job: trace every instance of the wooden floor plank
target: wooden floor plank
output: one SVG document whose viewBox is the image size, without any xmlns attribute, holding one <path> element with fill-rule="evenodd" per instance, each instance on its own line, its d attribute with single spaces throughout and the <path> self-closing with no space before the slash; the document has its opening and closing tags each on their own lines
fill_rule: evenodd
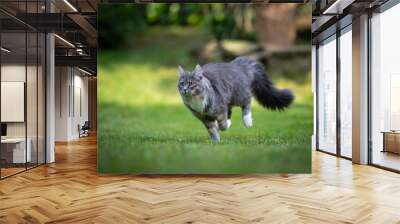
<svg viewBox="0 0 400 224">
<path fill-rule="evenodd" d="M 355 165 L 348 161 L 318 152 L 313 152 L 313 173 L 297 175 L 251 175 L 229 176 L 194 175 L 168 176 L 100 175 L 96 172 L 96 137 L 92 136 L 78 141 L 56 145 L 56 163 L 43 166 L 0 181 L 0 223 L 400 223 L 400 175 L 368 166 Z"/>
</svg>

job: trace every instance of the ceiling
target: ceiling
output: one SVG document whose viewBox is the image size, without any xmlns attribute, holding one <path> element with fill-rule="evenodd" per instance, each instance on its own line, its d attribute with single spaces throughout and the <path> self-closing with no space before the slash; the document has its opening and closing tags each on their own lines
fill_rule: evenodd
<svg viewBox="0 0 400 224">
<path fill-rule="evenodd" d="M 55 33 L 55 43 L 56 65 L 69 66 L 78 66 L 95 74 L 97 66 L 96 62 L 97 54 L 97 6 L 101 0 L 36 0 L 32 1 L 20 0 L 1 0 L 0 5 L 0 21 L 2 33 L 2 45 L 11 50 L 7 55 L 3 57 L 3 60 L 20 61 L 27 55 L 31 59 L 37 50 L 37 44 L 30 43 L 33 35 L 27 35 L 28 46 L 25 42 L 25 31 L 37 33 L 50 32 Z"/>
</svg>

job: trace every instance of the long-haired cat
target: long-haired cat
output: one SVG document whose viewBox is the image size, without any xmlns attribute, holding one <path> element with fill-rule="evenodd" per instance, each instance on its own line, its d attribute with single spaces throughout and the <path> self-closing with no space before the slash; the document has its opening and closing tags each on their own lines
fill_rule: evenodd
<svg viewBox="0 0 400 224">
<path fill-rule="evenodd" d="M 220 141 L 219 130 L 223 131 L 229 128 L 231 124 L 232 107 L 237 106 L 242 107 L 242 116 L 245 127 L 252 127 L 251 102 L 251 98 L 253 94 L 257 101 L 266 108 L 274 110 L 282 110 L 290 105 L 294 98 L 292 92 L 286 89 L 280 90 L 274 87 L 272 82 L 268 77 L 262 65 L 255 61 L 246 57 L 239 57 L 228 63 L 212 63 L 201 66 L 197 65 L 193 71 L 186 71 L 180 66 L 178 66 L 179 79 L 178 84 L 178 88 L 184 103 L 199 120 L 205 125 L 212 140 L 215 141 Z"/>
</svg>

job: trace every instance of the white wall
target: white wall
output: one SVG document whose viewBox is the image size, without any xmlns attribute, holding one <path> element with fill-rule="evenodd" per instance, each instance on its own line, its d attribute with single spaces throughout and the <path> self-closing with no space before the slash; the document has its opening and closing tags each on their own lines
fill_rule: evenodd
<svg viewBox="0 0 400 224">
<path fill-rule="evenodd" d="M 26 68 L 28 72 L 28 76 L 34 72 L 36 76 L 36 67 L 31 66 L 25 67 L 25 65 L 11 64 L 5 64 L 1 66 L 1 82 L 22 82 L 26 83 Z M 7 133 L 8 137 L 25 137 L 25 130 L 26 122 L 7 122 Z M 28 104 L 32 101 L 31 97 L 36 99 L 36 89 L 28 88 L 27 90 Z M 36 114 L 28 113 L 27 117 L 29 122 L 34 120 L 36 124 Z M 31 79 L 30 81 L 29 79 L 30 85 L 36 85 L 36 80 L 33 84 Z M 28 125 L 28 129 L 34 126 L 32 125 Z M 1 108 L 1 110 L 7 110 L 7 108 Z M 36 131 L 36 126 L 34 128 Z M 34 106 L 36 107 L 36 103 Z M 21 109 L 24 110 L 24 108 Z M 29 132 L 28 135 L 29 138 Z"/>
<path fill-rule="evenodd" d="M 25 82 L 26 68 L 24 63 L 24 65 L 12 64 L 3 64 L 1 67 L 1 81 L 5 82 L 12 81 Z M 7 123 L 7 133 L 8 137 L 25 137 L 25 122 L 10 122 L 12 123 Z M 5 110 L 8 108 L 1 108 L 1 110 Z"/>
<path fill-rule="evenodd" d="M 68 139 L 69 126 L 68 122 L 69 112 L 68 110 L 69 106 L 69 95 L 68 97 L 69 87 L 70 83 L 69 68 L 65 67 L 56 67 L 55 70 L 55 128 L 55 141 L 67 141 Z"/>
<path fill-rule="evenodd" d="M 88 120 L 88 79 L 86 76 L 82 76 L 83 73 L 82 73 L 75 69 L 74 72 L 74 83 L 73 81 L 74 90 L 72 98 L 74 99 L 74 106 L 72 109 L 72 114 L 71 125 L 72 129 L 71 130 L 71 134 L 74 138 L 78 138 L 79 136 L 78 128 L 78 124 L 82 126 L 86 120 L 87 122 Z"/>
<path fill-rule="evenodd" d="M 31 65 L 25 66 L 25 64 L 8 64 L 6 63 L 1 66 L 2 85 L 6 82 L 18 82 L 26 84 L 26 102 L 23 98 L 20 107 L 16 108 L 8 107 L 3 105 L 1 108 L 2 114 L 7 113 L 13 113 L 17 114 L 19 113 L 22 120 L 14 122 L 5 122 L 7 125 L 7 137 L 12 138 L 24 138 L 26 135 L 29 141 L 28 146 L 31 150 L 32 160 L 35 163 L 37 158 L 39 163 L 44 163 L 45 138 L 44 140 L 45 131 L 44 128 L 45 124 L 44 115 L 45 98 L 44 93 L 45 93 L 44 86 L 44 75 L 42 72 L 42 67 L 33 66 Z M 4 91 L 6 89 L 2 89 L 2 99 L 9 98 Z M 25 94 L 25 89 L 19 90 L 19 94 Z M 24 116 L 26 111 L 26 121 Z M 18 104 L 18 101 L 13 103 Z"/>
<path fill-rule="evenodd" d="M 56 77 L 55 108 L 56 123 L 55 140 L 58 141 L 68 141 L 79 138 L 78 125 L 83 125 L 88 119 L 88 78 L 81 72 L 78 69 L 70 67 L 56 67 Z"/>
<path fill-rule="evenodd" d="M 12 81 L 25 82 L 26 68 L 24 63 L 24 65 L 12 64 L 3 64 L 1 67 L 1 81 Z M 10 138 L 16 137 L 18 138 L 25 137 L 25 130 L 26 126 L 25 122 L 7 122 L 7 137 L 12 137 Z M 7 108 L 1 108 L 1 110 L 7 110 Z"/>
</svg>

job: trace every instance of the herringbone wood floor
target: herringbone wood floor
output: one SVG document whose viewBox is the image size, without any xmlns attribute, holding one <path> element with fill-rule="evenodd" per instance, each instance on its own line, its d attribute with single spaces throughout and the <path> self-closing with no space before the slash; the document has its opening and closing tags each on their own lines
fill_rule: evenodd
<svg viewBox="0 0 400 224">
<path fill-rule="evenodd" d="M 40 167 L 7 179 L 0 181 L 0 223 L 178 223 L 387 223 L 400 223 L 400 175 L 375 168 L 366 166 L 352 165 L 351 162 L 318 152 L 313 152 L 313 175 L 213 176 L 125 176 L 97 175 L 96 170 L 96 144 L 94 136 L 80 141 L 57 145 L 57 163 Z"/>
</svg>

